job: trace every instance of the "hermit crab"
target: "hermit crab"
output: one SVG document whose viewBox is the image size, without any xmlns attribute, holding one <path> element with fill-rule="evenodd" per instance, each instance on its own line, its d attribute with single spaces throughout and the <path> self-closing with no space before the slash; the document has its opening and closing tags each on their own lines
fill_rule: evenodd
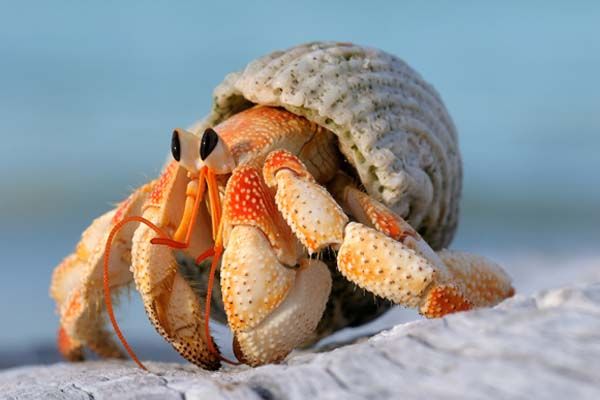
<svg viewBox="0 0 600 400">
<path fill-rule="evenodd" d="M 499 266 L 479 256 L 444 249 L 450 244 L 457 225 L 462 172 L 455 128 L 437 92 L 402 60 L 382 51 L 346 43 L 315 42 L 276 52 L 251 62 L 243 71 L 231 74 L 215 89 L 211 114 L 188 131 L 178 128 L 172 133 L 171 156 L 159 178 L 137 189 L 113 210 L 96 219 L 83 234 L 75 252 L 65 258 L 54 271 L 50 291 L 61 317 L 57 343 L 62 354 L 70 360 L 82 359 L 84 347 L 104 357 L 117 357 L 123 354 L 106 325 L 107 314 L 119 338 L 135 361 L 142 366 L 119 329 L 112 309 L 113 295 L 134 282 L 153 327 L 186 359 L 202 368 L 217 369 L 224 360 L 210 334 L 209 317 L 226 322 L 234 334 L 233 350 L 240 362 L 254 366 L 282 360 L 296 347 L 308 345 L 329 333 L 372 320 L 394 304 L 417 308 L 427 318 L 481 306 L 491 306 L 514 293 L 509 278 Z"/>
</svg>

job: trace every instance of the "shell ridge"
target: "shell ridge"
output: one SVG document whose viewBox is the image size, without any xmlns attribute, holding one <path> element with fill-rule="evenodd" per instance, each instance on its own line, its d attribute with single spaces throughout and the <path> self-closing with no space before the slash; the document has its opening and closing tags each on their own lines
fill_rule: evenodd
<svg viewBox="0 0 600 400">
<path fill-rule="evenodd" d="M 402 59 L 377 49 L 338 42 L 312 42 L 262 57 L 250 63 L 242 72 L 228 76 L 215 90 L 213 112 L 205 121 L 218 122 L 237 110 L 253 103 L 283 107 L 332 131 L 339 137 L 340 149 L 358 173 L 364 186 L 371 195 L 411 221 L 416 229 L 426 233 L 426 238 L 434 248 L 446 247 L 454 234 L 458 217 L 458 202 L 462 185 L 462 168 L 455 127 L 437 91 Z"/>
</svg>

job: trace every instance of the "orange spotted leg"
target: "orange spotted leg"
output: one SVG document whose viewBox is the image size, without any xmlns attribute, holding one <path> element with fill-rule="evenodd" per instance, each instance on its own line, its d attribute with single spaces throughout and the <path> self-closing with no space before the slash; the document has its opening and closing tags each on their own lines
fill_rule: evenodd
<svg viewBox="0 0 600 400">
<path fill-rule="evenodd" d="M 110 237 L 114 244 L 112 251 L 113 261 L 105 272 L 103 263 L 105 246 L 110 231 L 128 217 L 139 213 L 154 184 L 152 182 L 139 188 L 116 208 L 96 219 L 84 232 L 75 252 L 67 257 L 55 270 L 53 274 L 50 292 L 57 304 L 61 322 L 58 337 L 58 347 L 62 354 L 70 360 L 83 358 L 82 348 L 86 347 L 103 357 L 121 357 L 122 353 L 105 326 L 105 309 L 101 306 L 103 299 L 103 283 L 104 276 L 110 279 L 109 290 L 115 290 L 126 286 L 132 282 L 133 277 L 130 270 L 131 237 L 136 226 L 132 223 Z"/>
<path fill-rule="evenodd" d="M 480 257 L 446 251 L 445 258 L 453 260 L 451 264 L 435 252 L 430 247 L 409 224 L 386 207 L 350 184 L 350 180 L 339 175 L 328 187 L 335 198 L 312 178 L 301 161 L 289 152 L 281 150 L 271 153 L 266 159 L 263 170 L 266 182 L 277 190 L 275 198 L 278 208 L 296 235 L 310 252 L 317 252 L 328 246 L 338 249 L 338 267 L 344 276 L 366 290 L 405 306 L 418 308 L 422 314 L 428 317 L 437 317 L 453 312 L 495 304 L 513 293 L 508 276 L 496 265 Z M 356 222 L 349 222 L 344 210 L 354 218 Z"/>
<path fill-rule="evenodd" d="M 409 298 L 416 292 L 421 299 L 415 298 L 421 313 L 428 317 L 439 317 L 451 312 L 466 310 L 475 307 L 491 306 L 514 294 L 508 275 L 496 264 L 482 257 L 460 252 L 446 250 L 436 253 L 406 221 L 386 207 L 352 185 L 347 178 L 340 174 L 330 185 L 332 192 L 344 207 L 361 225 L 348 226 L 346 230 L 350 235 L 348 242 L 338 256 L 340 267 L 345 274 L 352 275 L 357 274 L 357 268 L 373 272 L 376 277 L 385 265 L 395 265 L 395 271 L 389 270 L 383 274 L 393 277 L 394 283 L 391 288 L 385 283 L 378 283 L 376 278 L 371 284 L 393 301 L 399 292 L 392 287 L 400 282 L 408 286 L 399 302 L 414 302 Z M 407 271 L 411 263 L 415 263 L 417 267 Z M 414 286 L 420 280 L 415 277 L 421 277 L 423 285 Z M 405 258 L 402 266 L 396 261 Z M 349 246 L 354 238 L 355 246 Z M 383 245 L 390 248 L 381 251 Z M 363 254 L 371 254 L 370 259 Z M 381 233 L 388 237 L 383 238 Z"/>
</svg>

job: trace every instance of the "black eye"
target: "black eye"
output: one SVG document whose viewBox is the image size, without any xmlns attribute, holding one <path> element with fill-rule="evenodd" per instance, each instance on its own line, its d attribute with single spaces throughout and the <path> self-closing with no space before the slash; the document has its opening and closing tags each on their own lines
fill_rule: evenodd
<svg viewBox="0 0 600 400">
<path fill-rule="evenodd" d="M 181 152 L 179 136 L 177 130 L 175 130 L 172 135 L 171 146 L 171 150 L 173 158 L 177 161 L 180 161 Z"/>
<path fill-rule="evenodd" d="M 218 135 L 212 128 L 207 128 L 204 133 L 201 140 L 200 151 L 200 156 L 203 161 L 209 156 L 212 151 L 216 146 L 218 142 Z"/>
</svg>

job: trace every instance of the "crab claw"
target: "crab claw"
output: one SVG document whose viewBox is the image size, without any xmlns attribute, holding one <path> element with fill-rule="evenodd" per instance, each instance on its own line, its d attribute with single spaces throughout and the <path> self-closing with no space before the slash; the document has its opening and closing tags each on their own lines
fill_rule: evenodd
<svg viewBox="0 0 600 400">
<path fill-rule="evenodd" d="M 179 272 L 173 249 L 167 246 L 152 245 L 151 241 L 156 235 L 155 231 L 146 225 L 140 225 L 133 236 L 132 267 L 135 282 L 150 320 L 158 332 L 187 360 L 206 369 L 216 369 L 220 367 L 219 354 L 212 353 L 207 343 L 212 339 L 204 336 L 204 301 L 198 297 L 190 285 Z M 177 223 L 181 220 L 185 201 L 186 185 L 188 181 L 185 170 L 172 162 L 165 170 L 153 190 L 143 208 L 143 217 L 157 226 L 161 227 L 171 237 Z M 207 210 L 203 206 L 198 214 L 191 242 L 188 250 L 197 254 L 211 247 L 213 243 L 208 234 L 209 218 Z"/>
<path fill-rule="evenodd" d="M 253 366 L 280 361 L 295 348 L 310 340 L 323 313 L 331 288 L 331 277 L 326 264 L 316 260 L 302 259 L 298 267 L 293 269 L 285 266 L 280 262 L 264 234 L 258 228 L 240 225 L 234 228 L 231 234 L 229 245 L 223 256 L 221 271 L 221 283 L 226 311 L 229 324 L 235 335 L 234 348 L 238 359 Z"/>
<path fill-rule="evenodd" d="M 294 285 L 288 293 L 285 299 L 277 308 L 258 324 L 251 328 L 235 332 L 234 349 L 238 358 L 248 364 L 254 366 L 260 365 L 268 362 L 278 362 L 282 360 L 295 348 L 305 343 L 312 341 L 315 331 L 324 311 L 331 290 L 332 280 L 327 266 L 322 261 L 307 259 L 303 259 L 295 272 Z"/>
<path fill-rule="evenodd" d="M 221 271 L 221 285 L 223 292 L 223 298 L 230 328 L 234 331 L 242 331 L 254 327 L 282 303 L 294 283 L 296 272 L 293 268 L 286 267 L 278 259 L 269 242 L 260 229 L 250 226 L 240 225 L 235 227 L 231 233 L 228 247 L 223 256 Z"/>
<path fill-rule="evenodd" d="M 296 240 L 282 218 L 274 202 L 273 196 L 264 182 L 258 169 L 251 167 L 238 167 L 228 182 L 225 199 L 224 218 L 227 225 L 227 241 L 221 267 L 221 286 L 228 322 L 235 335 L 234 348 L 237 357 L 248 364 L 255 365 L 280 361 L 294 348 L 310 339 L 323 313 L 331 288 L 331 279 L 329 271 L 323 263 L 304 259 L 297 266 L 298 254 Z"/>
</svg>

